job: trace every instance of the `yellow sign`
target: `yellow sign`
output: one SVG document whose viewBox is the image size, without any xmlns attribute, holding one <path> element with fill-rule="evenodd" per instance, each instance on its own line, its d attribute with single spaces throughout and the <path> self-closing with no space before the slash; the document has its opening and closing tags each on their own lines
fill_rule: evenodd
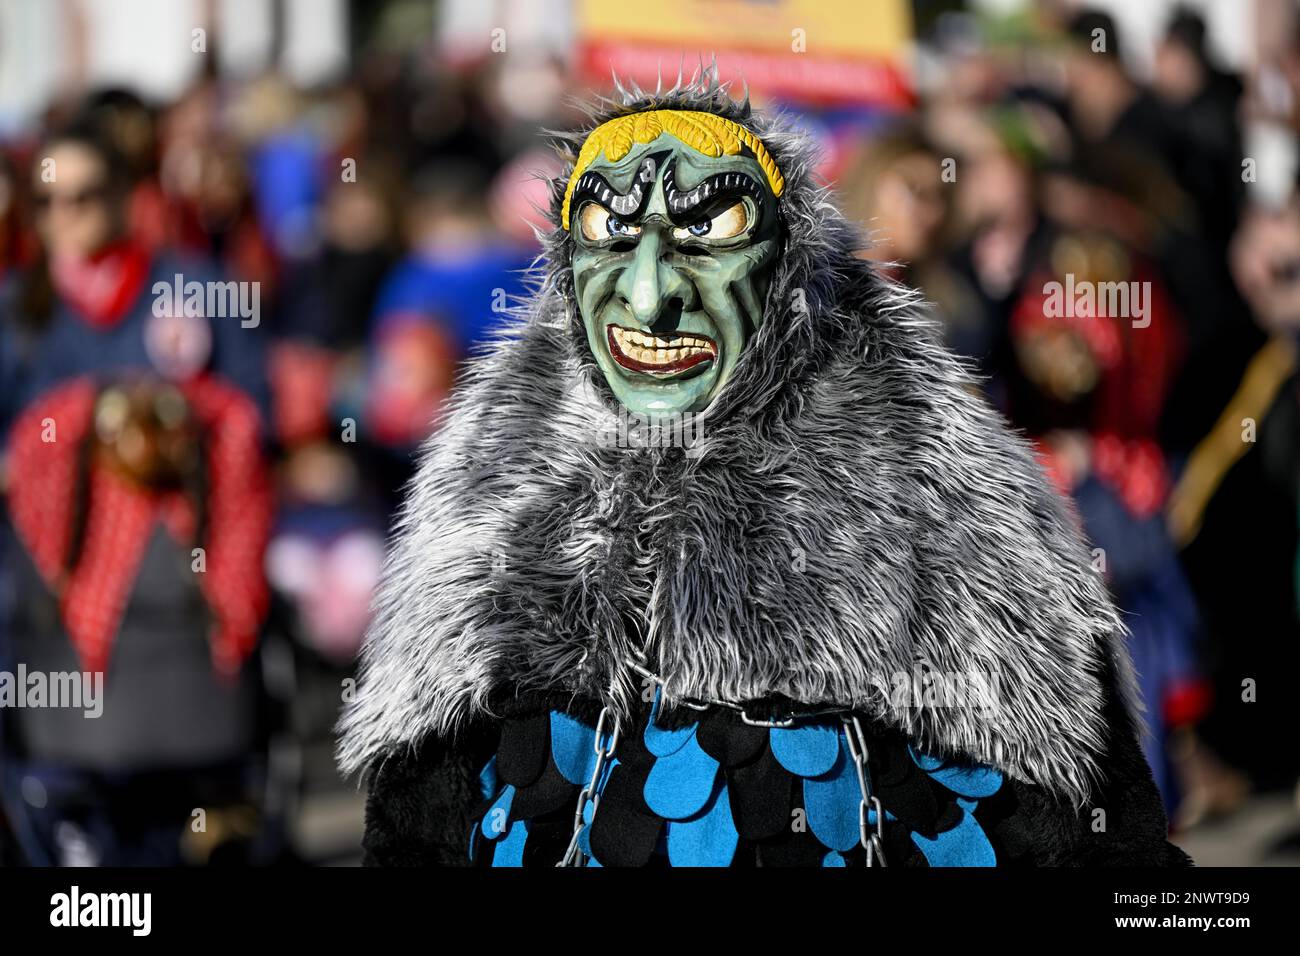
<svg viewBox="0 0 1300 956">
<path fill-rule="evenodd" d="M 819 56 L 860 54 L 895 57 L 902 54 L 912 38 L 911 5 L 905 0 L 654 0 L 648 3 L 631 0 L 578 0 L 578 29 L 584 40 L 613 39 L 671 42 L 685 45 L 791 51 L 802 41 L 805 55 Z"/>
<path fill-rule="evenodd" d="M 652 86 L 660 73 L 671 83 L 681 65 L 688 76 L 703 57 L 706 63 L 716 56 L 723 79 L 743 78 L 757 91 L 803 99 L 849 101 L 904 106 L 912 100 L 904 66 L 913 34 L 909 0 L 623 0 L 578 0 L 577 9 L 582 66 L 595 78 L 608 78 L 611 70 Z"/>
</svg>

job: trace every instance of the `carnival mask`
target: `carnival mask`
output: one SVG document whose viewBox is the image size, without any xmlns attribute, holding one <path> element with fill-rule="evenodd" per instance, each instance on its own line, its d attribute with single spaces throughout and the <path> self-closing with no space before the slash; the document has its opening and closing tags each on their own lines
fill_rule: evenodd
<svg viewBox="0 0 1300 956">
<path fill-rule="evenodd" d="M 575 243 L 572 261 L 576 295 L 590 348 L 615 397 L 633 413 L 656 417 L 701 412 L 711 404 L 734 371 L 746 344 L 762 322 L 767 286 L 780 237 L 776 202 L 784 187 L 782 176 L 763 144 L 752 132 L 713 113 L 657 109 L 616 118 L 595 129 L 583 144 L 566 192 L 561 216 Z"/>
</svg>

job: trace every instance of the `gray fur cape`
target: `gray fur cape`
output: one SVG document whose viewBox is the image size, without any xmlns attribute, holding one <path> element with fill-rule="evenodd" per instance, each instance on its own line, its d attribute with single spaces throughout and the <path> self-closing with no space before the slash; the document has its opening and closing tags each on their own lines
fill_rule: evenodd
<svg viewBox="0 0 1300 956">
<path fill-rule="evenodd" d="M 559 688 L 627 708 L 643 689 L 630 660 L 660 675 L 667 696 L 745 701 L 781 695 L 800 703 L 850 706 L 900 728 L 930 753 L 974 759 L 1077 806 L 1086 802 L 1104 761 L 1107 699 L 1133 706 L 1132 680 L 1121 623 L 1065 503 L 1047 484 L 1032 452 L 978 396 L 967 369 L 940 344 L 936 328 L 912 294 L 886 281 L 853 254 L 862 242 L 815 181 L 808 142 L 778 118 L 755 114 L 708 77 L 660 94 L 627 91 L 593 116 L 593 126 L 623 111 L 660 108 L 714 111 L 754 130 L 774 155 L 788 185 L 778 204 L 786 233 L 761 326 L 719 398 L 700 421 L 702 435 L 693 448 L 623 448 L 605 439 L 617 425 L 620 410 L 593 363 L 573 296 L 570 236 L 557 225 L 566 176 L 553 182 L 552 222 L 535 291 L 504 335 L 470 363 L 440 430 L 426 444 L 398 526 L 363 658 L 358 697 L 341 720 L 340 766 L 349 773 L 413 751 L 431 736 L 449 740 L 500 693 Z M 997 703 L 993 709 L 926 703 L 889 693 L 893 677 L 921 667 L 939 674 L 987 674 Z M 586 130 L 568 141 L 570 161 Z"/>
</svg>

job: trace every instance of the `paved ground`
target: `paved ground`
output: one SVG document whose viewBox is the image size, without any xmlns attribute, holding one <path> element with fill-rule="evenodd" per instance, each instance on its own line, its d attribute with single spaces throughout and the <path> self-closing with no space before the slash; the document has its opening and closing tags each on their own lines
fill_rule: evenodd
<svg viewBox="0 0 1300 956">
<path fill-rule="evenodd" d="M 1174 840 L 1200 866 L 1300 866 L 1300 813 L 1293 798 L 1283 793 L 1253 797 L 1240 812 L 1223 820 L 1205 824 L 1176 836 Z"/>
<path fill-rule="evenodd" d="M 358 788 L 355 781 L 341 781 L 335 770 L 330 740 L 326 739 L 307 746 L 303 752 L 303 798 L 295 815 L 291 839 L 300 856 L 309 863 L 320 865 L 355 865 L 360 863 L 361 855 L 360 843 L 364 824 L 364 791 Z"/>
<path fill-rule="evenodd" d="M 313 864 L 329 866 L 359 865 L 361 857 L 360 845 L 364 815 L 364 794 L 350 789 L 337 792 L 317 795 L 304 801 L 294 832 L 294 842 L 302 856 Z"/>
</svg>

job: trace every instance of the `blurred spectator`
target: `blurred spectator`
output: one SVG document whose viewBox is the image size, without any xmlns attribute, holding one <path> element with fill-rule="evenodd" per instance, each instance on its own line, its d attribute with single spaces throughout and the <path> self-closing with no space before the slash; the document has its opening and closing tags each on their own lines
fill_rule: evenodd
<svg viewBox="0 0 1300 956">
<path fill-rule="evenodd" d="M 1231 250 L 1234 272 L 1267 341 L 1251 359 L 1236 390 L 1215 425 L 1194 450 L 1176 488 L 1169 508 L 1170 525 L 1213 636 L 1210 659 L 1215 677 L 1216 705 L 1201 730 L 1201 737 L 1216 753 L 1261 786 L 1291 786 L 1300 774 L 1300 757 L 1260 728 L 1294 726 L 1300 718 L 1296 697 L 1287 690 L 1288 676 L 1300 669 L 1300 604 L 1297 521 L 1300 474 L 1300 383 L 1297 379 L 1296 334 L 1300 326 L 1300 215 L 1294 202 L 1284 211 L 1255 210 L 1247 216 Z M 1230 808 L 1240 785 L 1232 774 L 1207 775 L 1203 802 L 1208 813 Z"/>
<path fill-rule="evenodd" d="M 1224 245 L 1234 231 L 1245 192 L 1242 174 L 1242 144 L 1238 110 L 1244 88 L 1238 78 L 1215 67 L 1206 45 L 1205 24 L 1201 16 L 1188 8 L 1177 8 L 1156 51 L 1154 87 L 1178 142 L 1173 173 L 1197 206 L 1201 225 L 1206 236 Z"/>
<path fill-rule="evenodd" d="M 991 379 L 987 387 L 996 402 L 1005 405 L 1003 370 L 1007 367 L 1008 344 L 1007 325 L 1016 298 L 1041 260 L 1050 234 L 1040 202 L 1040 170 L 1046 158 L 1039 133 L 1041 117 L 1021 105 L 1009 104 L 988 110 L 975 126 L 962 159 L 963 178 L 959 178 L 957 205 L 961 232 L 952 255 L 956 272 L 966 277 L 979 305 L 970 324 L 973 332 L 959 349 L 979 361 L 980 370 Z"/>
<path fill-rule="evenodd" d="M 383 445 L 403 449 L 422 439 L 436 423 L 437 412 L 453 382 L 456 365 L 501 321 L 507 308 L 525 292 L 523 271 L 529 266 L 534 253 L 497 233 L 487 201 L 488 180 L 476 166 L 450 160 L 425 169 L 412 182 L 405 226 L 410 252 L 391 274 L 378 297 L 372 329 L 373 359 L 366 413 L 373 436 Z"/>
<path fill-rule="evenodd" d="M 879 263 L 895 280 L 922 291 L 944 323 L 948 343 L 961 354 L 979 359 L 987 356 L 997 333 L 995 322 L 984 310 L 978 291 L 949 264 L 946 247 L 956 187 L 954 176 L 944 177 L 943 161 L 917 124 L 903 124 L 874 138 L 846 163 L 841 190 L 844 215 L 865 225 L 873 241 L 862 253 L 863 257 Z"/>
<path fill-rule="evenodd" d="M 218 117 L 218 91 L 211 81 L 200 82 L 162 116 L 160 143 L 160 175 L 166 201 L 167 239 L 179 252 L 212 260 L 225 275 L 242 281 L 257 282 L 267 304 L 274 301 L 278 264 L 268 233 L 259 217 L 247 160 L 238 150 L 238 143 L 222 131 Z"/>
<path fill-rule="evenodd" d="M 36 243 L 27 226 L 23 204 L 24 192 L 9 158 L 0 153 L 0 282 L 11 281 L 13 272 L 27 267 L 36 254 Z"/>
<path fill-rule="evenodd" d="M 1075 14 L 1068 26 L 1070 44 L 1065 60 L 1066 91 L 1072 127 L 1081 140 L 1090 145 L 1124 143 L 1148 152 L 1153 160 L 1167 162 L 1175 156 L 1176 148 L 1166 113 L 1152 94 L 1133 79 L 1125 64 L 1120 35 L 1110 14 L 1084 8 Z"/>
<path fill-rule="evenodd" d="M 161 309 L 155 284 L 208 280 L 203 268 L 145 247 L 129 229 L 130 173 L 100 115 L 92 110 L 77 124 L 48 138 L 35 155 L 33 184 L 42 254 L 33 268 L 5 283 L 0 331 L 0 375 L 8 482 L 2 655 L 8 669 L 48 675 L 87 673 L 102 677 L 97 716 L 58 706 L 4 711 L 4 791 L 24 853 L 32 862 L 155 863 L 204 862 L 223 844 L 246 846 L 261 831 L 255 773 L 259 709 L 255 655 L 269 598 L 260 562 L 270 519 L 271 495 L 262 454 L 259 399 L 265 399 L 259 333 L 235 317 L 204 317 L 175 302 Z M 208 817 L 205 831 L 190 828 L 197 807 Z"/>
<path fill-rule="evenodd" d="M 1043 460 L 1060 490 L 1074 499 L 1086 533 L 1094 548 L 1094 566 L 1105 574 L 1118 605 L 1126 612 L 1130 649 L 1148 712 L 1144 748 L 1169 812 L 1174 812 L 1180 796 L 1172 765 L 1171 734 L 1194 725 L 1206 714 L 1209 692 L 1198 670 L 1199 611 L 1162 518 L 1170 481 L 1167 463 L 1151 431 L 1134 430 L 1123 414 L 1138 405 L 1127 382 L 1137 376 L 1121 357 L 1127 316 L 1115 317 L 1102 310 L 1065 320 L 1047 315 L 1041 299 L 1025 298 L 1013 316 L 1011 330 L 1015 368 L 1011 373 L 1014 418 L 1038 444 Z M 1089 239 L 1066 234 L 1058 242 L 1086 245 Z M 1116 404 L 1113 387 L 1125 392 Z"/>
</svg>

